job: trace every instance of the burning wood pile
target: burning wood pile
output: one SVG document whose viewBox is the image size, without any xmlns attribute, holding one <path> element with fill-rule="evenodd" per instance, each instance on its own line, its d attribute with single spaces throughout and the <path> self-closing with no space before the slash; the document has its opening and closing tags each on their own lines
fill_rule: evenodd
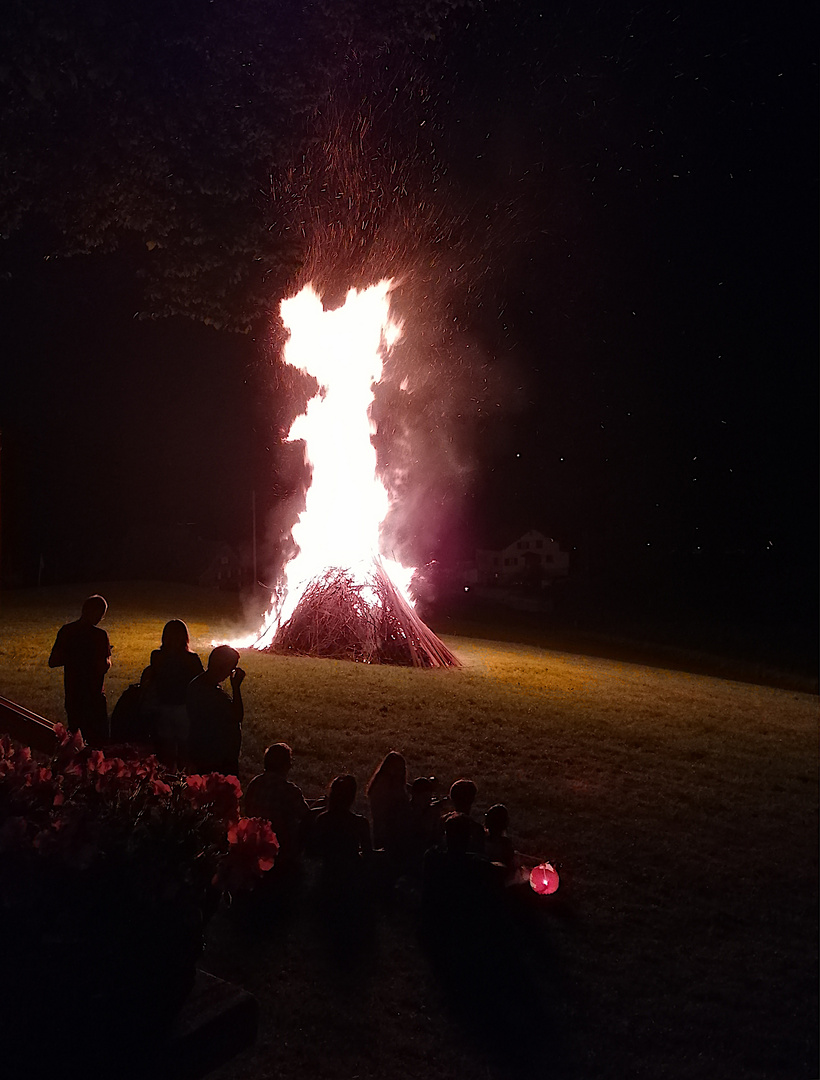
<svg viewBox="0 0 820 1080">
<path fill-rule="evenodd" d="M 283 362 L 315 380 L 316 390 L 288 431 L 288 442 L 303 442 L 305 464 L 311 471 L 303 508 L 291 532 L 297 553 L 284 564 L 282 580 L 259 633 L 232 644 L 280 654 L 346 659 L 365 663 L 402 665 L 422 668 L 461 667 L 460 662 L 415 613 L 409 587 L 414 567 L 393 560 L 382 545 L 382 528 L 392 501 L 380 476 L 373 436 L 377 429 L 372 414 L 375 388 L 382 378 L 385 357 L 402 334 L 402 326 L 390 316 L 391 279 L 360 290 L 351 287 L 342 306 L 328 310 L 310 284 L 280 303 L 281 322 L 289 334 L 284 346 Z"/>
<path fill-rule="evenodd" d="M 461 666 L 457 658 L 425 624 L 396 589 L 379 560 L 374 560 L 371 576 L 363 583 L 358 582 L 350 571 L 331 567 L 305 589 L 293 614 L 278 630 L 267 650 L 274 653 L 342 659 L 375 664 L 388 664 L 428 668 Z"/>
</svg>

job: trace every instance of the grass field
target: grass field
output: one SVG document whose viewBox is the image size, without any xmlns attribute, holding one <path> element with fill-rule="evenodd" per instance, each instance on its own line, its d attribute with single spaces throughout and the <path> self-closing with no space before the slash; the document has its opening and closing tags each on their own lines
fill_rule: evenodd
<svg viewBox="0 0 820 1080">
<path fill-rule="evenodd" d="M 294 747 L 293 779 L 313 798 L 337 772 L 353 771 L 362 785 L 389 748 L 404 752 L 412 775 L 435 774 L 444 789 L 461 774 L 478 783 L 477 810 L 506 802 L 519 848 L 558 861 L 563 882 L 553 904 L 522 912 L 514 924 L 486 928 L 488 939 L 505 933 L 507 963 L 467 990 L 467 1009 L 418 943 L 415 896 L 408 894 L 375 916 L 351 966 L 317 928 L 310 902 L 253 928 L 226 910 L 214 919 L 203 967 L 256 993 L 263 1013 L 257 1047 L 214 1075 L 220 1080 L 315 1080 L 521 1076 L 639 1077 L 813 1080 L 818 1076 L 818 699 L 814 695 L 490 640 L 446 638 L 465 666 L 459 671 L 419 671 L 245 653 L 243 782 L 259 769 L 263 748 L 281 739 Z M 167 618 L 184 618 L 203 659 L 211 642 L 247 629 L 233 599 L 191 588 L 115 584 L 105 587 L 114 660 L 107 686 L 110 706 L 146 663 Z M 86 590 L 78 587 L 6 594 L 0 606 L 0 693 L 50 718 L 61 718 L 61 675 L 45 662 L 59 624 L 75 616 Z"/>
</svg>

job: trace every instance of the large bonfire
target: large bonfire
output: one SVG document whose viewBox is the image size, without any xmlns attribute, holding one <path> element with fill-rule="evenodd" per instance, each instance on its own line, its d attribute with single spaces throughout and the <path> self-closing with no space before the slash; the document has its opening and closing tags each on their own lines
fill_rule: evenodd
<svg viewBox="0 0 820 1080">
<path fill-rule="evenodd" d="M 298 553 L 285 565 L 283 589 L 274 597 L 260 636 L 249 644 L 267 651 L 426 667 L 459 666 L 459 661 L 417 615 L 408 590 L 413 568 L 401 566 L 380 549 L 380 528 L 390 506 L 388 492 L 378 476 L 371 413 L 375 384 L 381 380 L 384 358 L 401 335 L 401 326 L 390 317 L 390 280 L 386 280 L 363 290 L 350 289 L 343 306 L 327 311 L 310 284 L 281 304 L 281 317 L 289 334 L 284 351 L 284 362 L 315 378 L 319 388 L 288 432 L 289 441 L 303 440 L 311 475 L 305 507 L 292 531 Z"/>
</svg>

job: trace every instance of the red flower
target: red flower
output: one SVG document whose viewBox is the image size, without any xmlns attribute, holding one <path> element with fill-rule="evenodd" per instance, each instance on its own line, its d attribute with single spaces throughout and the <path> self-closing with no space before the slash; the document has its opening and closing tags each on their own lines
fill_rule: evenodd
<svg viewBox="0 0 820 1080">
<path fill-rule="evenodd" d="M 54 732 L 57 737 L 59 749 L 71 753 L 75 753 L 83 749 L 86 745 L 79 730 L 73 733 L 68 731 L 63 724 L 57 722 L 54 726 Z"/>
<path fill-rule="evenodd" d="M 152 779 L 160 769 L 159 761 L 155 755 L 150 756 L 134 760 L 128 763 L 135 777 L 139 779 Z"/>
<path fill-rule="evenodd" d="M 107 772 L 110 766 L 105 757 L 103 751 L 96 749 L 92 749 L 88 758 L 86 767 L 89 773 L 98 773 L 102 775 Z"/>
<path fill-rule="evenodd" d="M 279 848 L 278 841 L 268 821 L 260 818 L 249 818 L 243 817 L 228 829 L 229 851 L 221 861 L 214 881 L 230 892 L 251 886 L 255 879 L 259 878 L 273 867 Z"/>
<path fill-rule="evenodd" d="M 48 781 L 51 776 L 50 771 L 42 767 L 33 757 L 30 747 L 14 746 L 6 736 L 0 743 L 0 779 L 8 785 L 8 790 L 14 791 L 24 787 L 32 787 L 37 784 Z"/>
<path fill-rule="evenodd" d="M 241 785 L 235 776 L 226 776 L 216 772 L 204 775 L 193 774 L 187 776 L 184 792 L 185 797 L 195 809 L 205 809 L 230 824 L 239 821 L 239 803 L 242 793 Z"/>
</svg>

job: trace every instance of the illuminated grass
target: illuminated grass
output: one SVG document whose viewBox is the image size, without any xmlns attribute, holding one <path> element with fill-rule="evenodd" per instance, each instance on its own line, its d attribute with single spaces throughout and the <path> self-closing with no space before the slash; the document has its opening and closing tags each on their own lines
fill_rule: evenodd
<svg viewBox="0 0 820 1080">
<path fill-rule="evenodd" d="M 505 801 L 520 849 L 560 862 L 562 915 L 545 918 L 553 965 L 538 972 L 546 993 L 560 981 L 559 1020 L 568 1037 L 575 1075 L 586 1078 L 655 1077 L 807 1078 L 816 1075 L 817 955 L 817 697 L 650 667 L 474 639 L 447 638 L 465 665 L 458 671 L 422 671 L 246 653 L 243 781 L 258 770 L 263 749 L 272 740 L 287 740 L 294 748 L 293 778 L 311 798 L 338 772 L 352 771 L 362 784 L 391 747 L 405 752 L 412 775 L 435 774 L 444 790 L 459 775 L 471 776 L 479 786 L 478 810 Z M 252 989 L 262 1004 L 261 1038 L 255 1050 L 215 1075 L 225 1078 L 457 1077 L 498 1075 L 478 1047 L 463 1039 L 415 942 L 411 913 L 401 904 L 379 922 L 375 960 L 351 982 L 335 972 L 305 919 L 250 935 L 223 913 L 213 924 L 208 969 Z M 141 672 L 167 618 L 183 617 L 204 660 L 211 641 L 245 628 L 231 599 L 194 590 L 113 585 L 104 590 L 111 608 L 105 624 L 116 650 L 108 685 L 109 703 Z M 61 717 L 61 676 L 45 665 L 57 626 L 76 611 L 84 592 L 76 589 L 6 597 L 0 610 L 0 692 L 49 717 Z"/>
</svg>

